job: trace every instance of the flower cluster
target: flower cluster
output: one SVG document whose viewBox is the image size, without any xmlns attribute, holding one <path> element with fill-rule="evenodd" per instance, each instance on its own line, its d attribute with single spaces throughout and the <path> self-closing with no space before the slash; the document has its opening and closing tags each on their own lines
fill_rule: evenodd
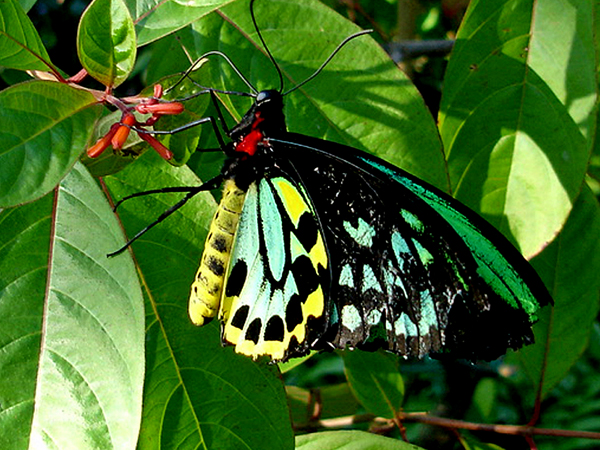
<svg viewBox="0 0 600 450">
<path fill-rule="evenodd" d="M 87 150 L 88 157 L 93 158 L 99 157 L 110 144 L 114 150 L 121 150 L 126 141 L 129 134 L 132 129 L 137 132 L 138 136 L 153 147 L 163 159 L 170 160 L 173 156 L 172 152 L 152 135 L 152 131 L 143 128 L 154 125 L 159 118 L 164 115 L 176 115 L 182 113 L 184 109 L 183 103 L 175 102 L 161 101 L 163 90 L 161 85 L 158 84 L 154 86 L 154 95 L 151 97 L 140 97 L 135 99 L 136 104 L 133 106 L 126 106 L 123 102 L 119 101 L 117 105 L 122 111 L 122 115 L 121 120 L 110 127 L 109 131 Z M 143 122 L 139 122 L 133 113 L 134 110 L 141 114 L 151 114 L 151 117 Z"/>
</svg>

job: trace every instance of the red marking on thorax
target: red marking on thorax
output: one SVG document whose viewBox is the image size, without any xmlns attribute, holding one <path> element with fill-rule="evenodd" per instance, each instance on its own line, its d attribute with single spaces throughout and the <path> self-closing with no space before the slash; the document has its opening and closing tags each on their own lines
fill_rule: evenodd
<svg viewBox="0 0 600 450">
<path fill-rule="evenodd" d="M 253 156 L 256 152 L 258 143 L 264 139 L 264 136 L 262 132 L 258 127 L 259 125 L 265 119 L 260 117 L 260 111 L 255 116 L 256 118 L 252 124 L 251 130 L 235 148 L 236 151 L 245 153 L 249 155 L 249 156 Z"/>
</svg>

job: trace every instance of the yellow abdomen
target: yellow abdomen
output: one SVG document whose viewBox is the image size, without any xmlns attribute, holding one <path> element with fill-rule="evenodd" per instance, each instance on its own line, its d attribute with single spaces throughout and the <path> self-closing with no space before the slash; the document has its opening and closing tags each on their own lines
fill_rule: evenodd
<svg viewBox="0 0 600 450">
<path fill-rule="evenodd" d="M 189 304 L 189 316 L 194 324 L 200 326 L 205 324 L 218 314 L 227 266 L 230 259 L 231 248 L 244 202 L 246 193 L 237 187 L 233 180 L 226 180 L 224 184 L 223 196 L 211 223 L 200 265 L 191 289 Z"/>
</svg>

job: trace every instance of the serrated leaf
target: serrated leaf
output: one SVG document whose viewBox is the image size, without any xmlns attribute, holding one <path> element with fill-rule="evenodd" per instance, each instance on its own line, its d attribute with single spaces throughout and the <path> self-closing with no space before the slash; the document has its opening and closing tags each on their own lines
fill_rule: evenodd
<svg viewBox="0 0 600 450">
<path fill-rule="evenodd" d="M 3 413 L 0 417 L 0 441 L 2 448 L 119 449 L 134 449 L 139 431 L 144 370 L 144 314 L 140 285 L 130 258 L 108 259 L 102 249 L 108 246 L 119 246 L 123 241 L 122 233 L 105 199 L 93 180 L 81 165 L 76 165 L 54 193 L 23 207 L 5 210 L 0 215 L 2 229 L 0 302 L 3 321 L 0 394 Z"/>
<path fill-rule="evenodd" d="M 52 65 L 46 50 L 35 28 L 19 3 L 15 0 L 5 0 L 0 3 L 0 66 L 21 70 L 48 70 Z"/>
<path fill-rule="evenodd" d="M 398 440 L 361 431 L 329 431 L 302 435 L 296 437 L 296 450 L 418 450 L 422 448 L 399 440 Z"/>
<path fill-rule="evenodd" d="M 596 65 L 593 41 L 592 3 L 588 0 L 564 1 L 505 0 L 498 2 L 473 2 L 461 26 L 445 77 L 440 117 L 440 132 L 447 152 L 451 179 L 457 198 L 482 214 L 517 244 L 528 258 L 536 254 L 561 230 L 583 181 L 595 128 L 594 110 L 597 97 Z"/>
<path fill-rule="evenodd" d="M 121 0 L 94 0 L 83 13 L 78 29 L 77 42 L 77 49 L 79 58 L 82 65 L 91 76 L 106 86 L 114 88 L 126 80 L 134 66 L 136 55 L 136 37 L 133 22 L 125 3 Z"/>
<path fill-rule="evenodd" d="M 60 83 L 43 81 L 33 81 L 8 88 L 0 93 L 0 207 L 7 207 L 31 201 L 44 195 L 54 188 L 72 167 L 87 144 L 99 111 L 100 106 L 90 107 L 96 103 L 94 97 L 89 93 Z"/>
<path fill-rule="evenodd" d="M 294 446 L 284 389 L 275 366 L 258 363 L 220 346 L 218 321 L 200 328 L 192 325 L 186 312 L 191 284 L 198 266 L 204 241 L 215 207 L 215 201 L 209 193 L 199 195 L 132 245 L 136 261 L 147 285 L 147 369 L 142 430 L 138 448 L 180 448 L 265 449 L 289 449 Z M 171 186 L 195 186 L 201 182 L 185 167 L 176 168 L 167 164 L 153 152 L 148 152 L 123 171 L 104 180 L 115 199 L 147 189 Z M 128 201 L 119 206 L 118 214 L 129 235 L 134 234 L 181 198 L 182 194 L 158 194 Z"/>
<path fill-rule="evenodd" d="M 351 388 L 359 402 L 371 413 L 384 418 L 395 418 L 402 405 L 404 394 L 404 386 L 402 377 L 399 371 L 398 356 L 389 353 L 377 352 L 369 352 L 358 350 L 351 351 L 347 350 L 343 352 L 346 376 Z"/>
<path fill-rule="evenodd" d="M 522 349 L 518 354 L 524 367 L 535 384 L 542 383 L 541 392 L 543 398 L 555 387 L 579 358 L 586 347 L 591 329 L 600 308 L 599 300 L 600 282 L 598 275 L 600 271 L 600 206 L 588 188 L 584 188 L 576 202 L 561 234 L 533 263 L 547 285 L 554 287 L 551 291 L 555 302 L 554 308 L 544 308 L 540 314 L 540 322 L 534 326 L 536 344 Z"/>
</svg>

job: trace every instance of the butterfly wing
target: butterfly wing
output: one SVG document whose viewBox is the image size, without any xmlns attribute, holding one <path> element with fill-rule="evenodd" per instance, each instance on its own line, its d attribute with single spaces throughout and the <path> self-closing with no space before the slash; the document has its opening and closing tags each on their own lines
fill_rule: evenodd
<svg viewBox="0 0 600 450">
<path fill-rule="evenodd" d="M 328 312 L 326 306 L 326 293 L 329 288 L 328 258 L 320 226 L 314 211 L 302 187 L 282 173 L 274 168 L 249 185 L 234 241 L 226 279 L 226 283 L 219 316 L 223 324 L 222 331 L 222 342 L 234 345 L 236 352 L 255 357 L 267 355 L 274 361 L 282 360 L 293 354 L 297 356 L 307 352 L 324 330 L 328 320 Z"/>
<path fill-rule="evenodd" d="M 479 216 L 444 193 L 381 160 L 349 147 L 290 133 L 285 138 L 271 143 L 293 168 L 297 183 L 304 187 L 316 212 L 330 257 L 331 275 L 329 328 L 320 341 L 322 346 L 349 347 L 383 347 L 405 356 L 422 356 L 431 352 L 447 352 L 470 359 L 493 359 L 504 353 L 508 347 L 517 348 L 533 341 L 531 326 L 538 308 L 552 301 L 536 273 L 506 238 Z"/>
</svg>

